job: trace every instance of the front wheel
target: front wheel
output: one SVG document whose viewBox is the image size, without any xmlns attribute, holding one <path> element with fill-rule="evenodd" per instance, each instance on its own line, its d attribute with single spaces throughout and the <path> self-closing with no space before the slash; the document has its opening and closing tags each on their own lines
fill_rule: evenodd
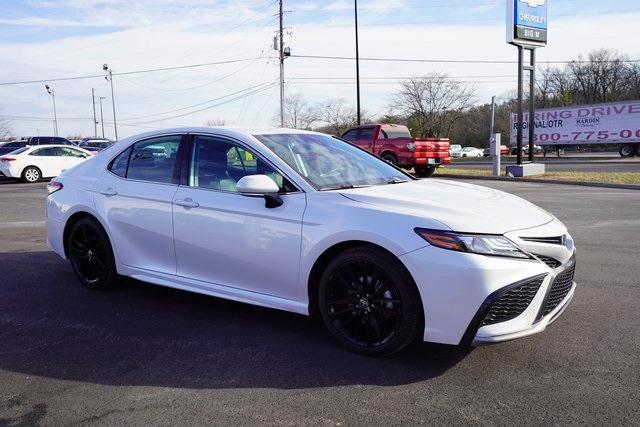
<svg viewBox="0 0 640 427">
<path fill-rule="evenodd" d="M 74 224 L 69 236 L 67 244 L 69 259 L 73 270 L 82 285 L 91 289 L 106 289 L 116 284 L 118 277 L 112 249 L 107 235 L 103 228 L 94 220 L 85 217 Z"/>
<path fill-rule="evenodd" d="M 318 296 L 319 308 L 323 322 L 331 334 L 342 344 L 353 351 L 372 356 L 385 356 L 394 354 L 415 340 L 421 331 L 422 323 L 420 297 L 410 275 L 392 256 L 377 248 L 364 246 L 350 249 L 340 254 L 330 262 L 321 277 Z"/>
<path fill-rule="evenodd" d="M 386 153 L 381 156 L 381 157 L 383 160 L 395 166 L 398 164 L 397 159 L 395 155 L 391 153 Z"/>
<path fill-rule="evenodd" d="M 436 166 L 416 166 L 414 169 L 416 175 L 422 178 L 426 178 L 432 176 L 436 170 Z"/>
</svg>

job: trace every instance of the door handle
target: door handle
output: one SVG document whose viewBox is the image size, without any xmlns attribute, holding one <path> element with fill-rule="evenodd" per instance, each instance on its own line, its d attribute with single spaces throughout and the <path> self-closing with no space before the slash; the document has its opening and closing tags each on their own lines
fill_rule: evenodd
<svg viewBox="0 0 640 427">
<path fill-rule="evenodd" d="M 195 208 L 199 206 L 199 203 L 196 202 L 189 198 L 185 199 L 182 199 L 174 200 L 174 204 L 187 208 Z"/>
<path fill-rule="evenodd" d="M 109 189 L 100 190 L 99 193 L 108 197 L 117 195 L 118 193 L 115 189 L 111 188 L 107 188 Z"/>
</svg>

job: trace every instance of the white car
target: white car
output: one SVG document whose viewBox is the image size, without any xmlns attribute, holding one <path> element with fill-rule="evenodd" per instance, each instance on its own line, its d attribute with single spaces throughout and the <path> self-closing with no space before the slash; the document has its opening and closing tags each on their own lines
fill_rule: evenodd
<svg viewBox="0 0 640 427">
<path fill-rule="evenodd" d="M 451 152 L 451 157 L 455 158 L 468 157 L 483 157 L 484 153 L 485 152 L 481 149 L 474 147 L 465 147 L 460 150 L 455 151 Z"/>
<path fill-rule="evenodd" d="M 94 155 L 90 152 L 80 148 L 67 145 L 41 145 L 39 146 L 29 146 L 18 149 L 0 157 L 0 170 L 5 176 L 15 178 L 20 178 L 24 181 L 30 183 L 36 182 L 44 178 L 54 177 L 58 175 L 62 172 L 75 166 L 83 162 Z"/>
<path fill-rule="evenodd" d="M 504 341 L 541 332 L 563 312 L 574 295 L 575 248 L 565 226 L 551 214 L 520 198 L 499 191 L 448 180 L 418 180 L 361 149 L 339 139 L 319 133 L 285 129 L 239 131 L 227 128 L 188 128 L 151 132 L 122 140 L 50 182 L 47 203 L 48 246 L 68 261 L 82 285 L 95 290 L 113 286 L 122 275 L 146 282 L 321 318 L 332 336 L 350 349 L 370 355 L 391 355 L 417 339 L 433 342 L 464 345 Z"/>
</svg>

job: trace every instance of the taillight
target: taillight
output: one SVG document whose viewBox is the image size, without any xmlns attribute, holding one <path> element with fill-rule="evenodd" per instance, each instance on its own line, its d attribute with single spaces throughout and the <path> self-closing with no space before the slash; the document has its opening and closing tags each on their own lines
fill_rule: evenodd
<svg viewBox="0 0 640 427">
<path fill-rule="evenodd" d="M 2 157 L 4 158 L 0 158 L 0 161 L 5 162 L 15 161 L 17 159 L 8 157 Z"/>
<path fill-rule="evenodd" d="M 63 184 L 57 181 L 53 180 L 51 180 L 47 185 L 48 195 L 52 194 L 57 191 L 61 190 L 63 188 Z"/>
</svg>

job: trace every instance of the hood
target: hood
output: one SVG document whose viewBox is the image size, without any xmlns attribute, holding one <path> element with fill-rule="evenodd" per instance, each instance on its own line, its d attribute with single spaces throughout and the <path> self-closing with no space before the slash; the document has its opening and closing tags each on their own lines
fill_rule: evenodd
<svg viewBox="0 0 640 427">
<path fill-rule="evenodd" d="M 399 184 L 393 184 L 345 190 L 341 190 L 342 195 L 354 201 L 373 205 L 389 211 L 436 220 L 454 231 L 476 233 L 499 234 L 543 225 L 553 220 L 553 216 L 540 208 L 521 198 L 504 192 L 484 187 L 448 180 L 425 179 Z"/>
</svg>

